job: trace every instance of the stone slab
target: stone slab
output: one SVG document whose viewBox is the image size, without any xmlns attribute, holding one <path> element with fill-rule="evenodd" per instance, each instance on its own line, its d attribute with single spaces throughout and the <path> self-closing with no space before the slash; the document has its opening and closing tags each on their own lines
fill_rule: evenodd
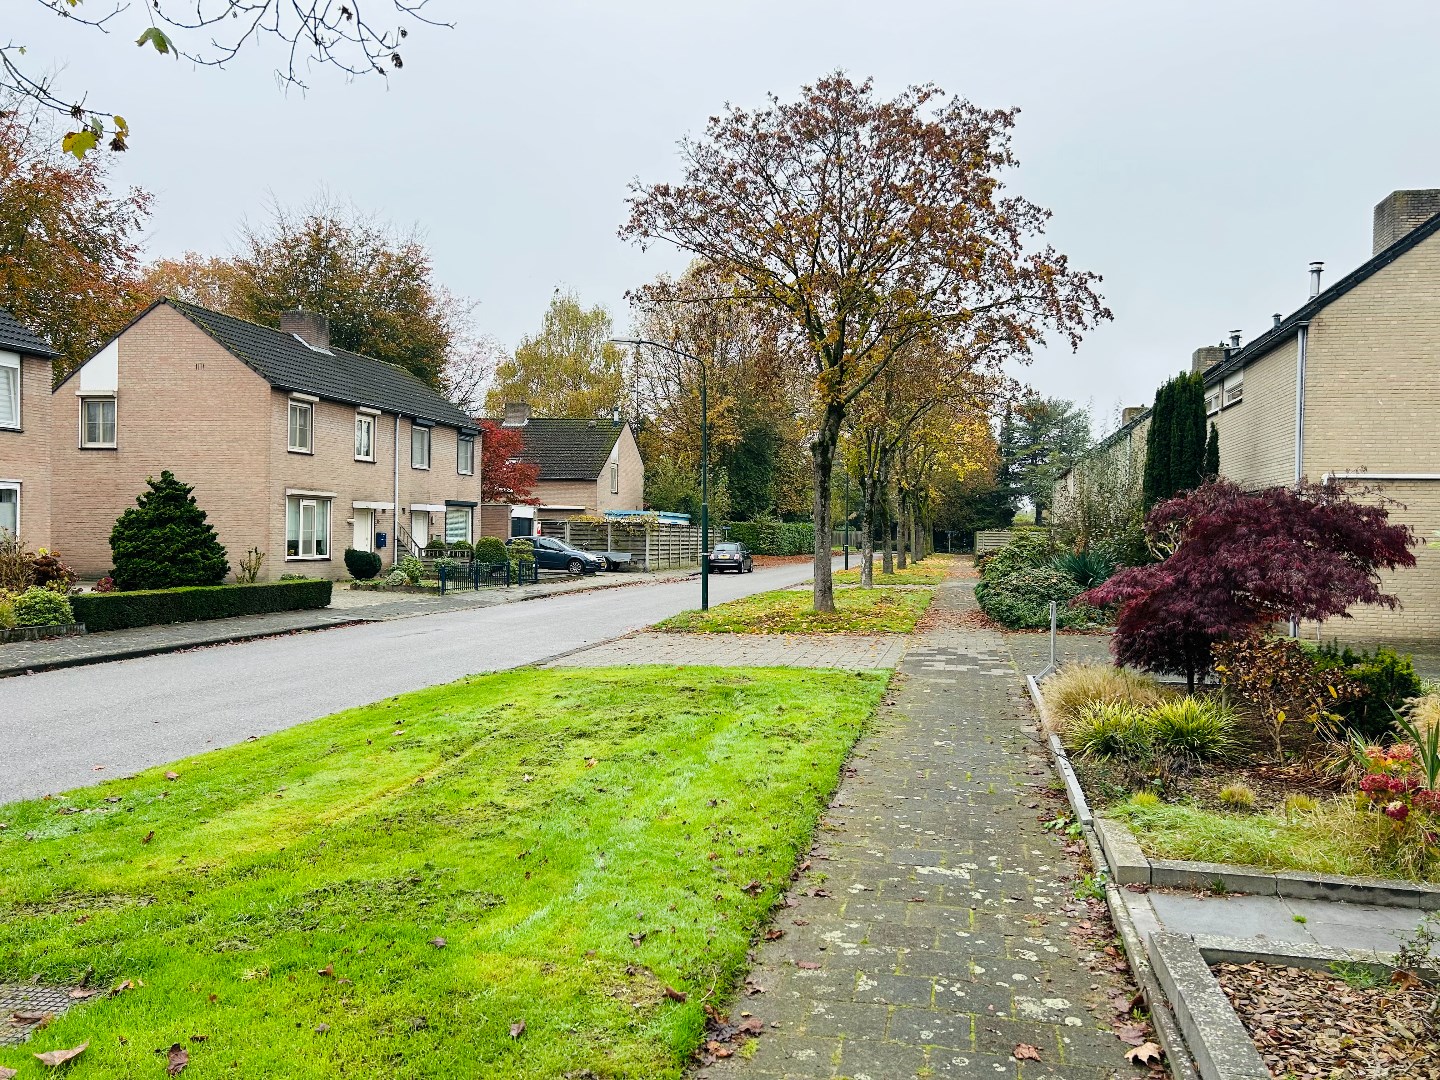
<svg viewBox="0 0 1440 1080">
<path fill-rule="evenodd" d="M 1151 862 L 1144 854 L 1132 832 L 1121 822 L 1096 817 L 1093 823 L 1110 870 L 1111 879 L 1120 885 L 1139 884 L 1152 884 Z"/>
<path fill-rule="evenodd" d="M 1189 936 L 1178 934 L 1155 934 L 1148 941 L 1151 962 L 1184 1033 L 1185 1040 L 1203 1080 L 1272 1080 L 1271 1074 L 1195 943 Z"/>
</svg>

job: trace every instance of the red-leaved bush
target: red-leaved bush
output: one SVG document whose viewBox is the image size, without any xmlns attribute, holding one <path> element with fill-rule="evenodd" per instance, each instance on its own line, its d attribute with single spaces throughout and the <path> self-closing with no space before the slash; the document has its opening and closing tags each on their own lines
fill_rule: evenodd
<svg viewBox="0 0 1440 1080">
<path fill-rule="evenodd" d="M 1398 607 L 1398 598 L 1381 591 L 1379 570 L 1414 566 L 1415 533 L 1407 526 L 1390 524 L 1385 507 L 1354 502 L 1341 484 L 1333 482 L 1248 491 L 1222 478 L 1155 506 L 1144 524 L 1150 539 L 1174 552 L 1160 563 L 1126 569 L 1075 599 L 1077 603 L 1118 608 L 1113 648 L 1117 662 L 1150 671 L 1185 673 L 1193 691 L 1196 676 L 1210 669 L 1212 643 L 1238 637 L 1273 622 L 1347 617 L 1347 609 L 1358 603 Z"/>
</svg>

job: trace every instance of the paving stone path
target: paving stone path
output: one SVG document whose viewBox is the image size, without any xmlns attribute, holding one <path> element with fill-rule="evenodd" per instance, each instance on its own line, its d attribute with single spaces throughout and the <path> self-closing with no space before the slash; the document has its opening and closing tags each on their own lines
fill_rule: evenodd
<svg viewBox="0 0 1440 1080">
<path fill-rule="evenodd" d="M 560 658 L 550 666 L 571 667 L 645 665 L 789 666 L 862 670 L 896 667 L 904 653 L 907 636 L 898 634 L 779 634 L 773 635 L 640 632 Z"/>
<path fill-rule="evenodd" d="M 765 989 L 734 1004 L 764 1020 L 767 1031 L 741 1054 L 698 1070 L 711 1080 L 840 1077 L 856 1080 L 1054 1076 L 1080 1080 L 1141 1074 L 1122 1059 L 1127 1046 L 1109 1031 L 1113 995 L 1130 993 L 1095 944 L 1070 931 L 1090 915 L 1073 900 L 1075 865 L 1040 819 L 1059 805 L 1047 798 L 1052 774 L 1036 741 L 1008 644 L 996 633 L 948 628 L 918 633 L 873 729 L 860 743 L 822 826 L 816 847 L 775 923 L 784 936 L 759 948 L 750 981 Z M 969 583 L 955 582 L 939 590 L 940 617 L 973 608 Z M 1040 1060 L 1015 1060 L 1019 1046 L 1035 1047 Z"/>
</svg>

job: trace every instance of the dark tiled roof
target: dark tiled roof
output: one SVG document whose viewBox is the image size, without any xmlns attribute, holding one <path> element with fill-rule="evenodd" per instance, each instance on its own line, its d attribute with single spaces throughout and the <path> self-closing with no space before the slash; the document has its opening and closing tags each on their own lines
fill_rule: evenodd
<svg viewBox="0 0 1440 1080">
<path fill-rule="evenodd" d="M 42 358 L 53 358 L 59 355 L 37 334 L 30 330 L 13 317 L 8 310 L 0 308 L 0 348 Z"/>
<path fill-rule="evenodd" d="M 1440 231 L 1440 214 L 1437 214 L 1322 291 L 1278 324 L 1204 373 L 1204 384 L 1211 385 L 1267 353 L 1293 336 L 1300 325 L 1306 323 L 1321 310 L 1353 289 L 1430 237 Z"/>
<path fill-rule="evenodd" d="M 384 410 L 459 428 L 475 430 L 475 421 L 437 392 L 403 369 L 374 359 L 334 348 L 325 353 L 311 348 L 292 335 L 183 302 L 168 300 L 169 304 L 276 388 L 308 393 L 323 399 Z"/>
<path fill-rule="evenodd" d="M 539 466 L 538 480 L 596 480 L 601 474 L 623 430 L 623 425 L 607 419 L 532 418 L 519 429 L 523 442 L 522 460 Z"/>
</svg>

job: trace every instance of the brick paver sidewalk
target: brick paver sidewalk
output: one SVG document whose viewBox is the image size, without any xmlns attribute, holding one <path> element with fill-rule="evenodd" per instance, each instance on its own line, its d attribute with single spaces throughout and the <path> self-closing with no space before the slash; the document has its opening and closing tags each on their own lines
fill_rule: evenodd
<svg viewBox="0 0 1440 1080">
<path fill-rule="evenodd" d="M 1040 820 L 1061 806 L 1048 796 L 1051 772 L 1030 732 L 1023 690 L 1002 636 L 982 631 L 939 629 L 917 635 L 872 732 L 862 739 L 821 830 L 819 843 L 775 922 L 783 937 L 760 947 L 750 981 L 766 992 L 741 997 L 733 1011 L 751 1011 L 767 1025 L 751 1056 L 741 1054 L 698 1070 L 712 1080 L 835 1077 L 869 1080 L 1058 1076 L 1075 1080 L 1141 1073 L 1122 1058 L 1128 1048 L 1109 1029 L 1114 997 L 1130 993 L 1112 959 L 1084 940 L 1105 923 L 1073 898 L 1076 866 Z M 941 588 L 937 625 L 956 622 L 943 615 L 975 606 L 967 582 Z M 1034 1047 L 1040 1060 L 1016 1061 L 1016 1047 Z"/>
</svg>

